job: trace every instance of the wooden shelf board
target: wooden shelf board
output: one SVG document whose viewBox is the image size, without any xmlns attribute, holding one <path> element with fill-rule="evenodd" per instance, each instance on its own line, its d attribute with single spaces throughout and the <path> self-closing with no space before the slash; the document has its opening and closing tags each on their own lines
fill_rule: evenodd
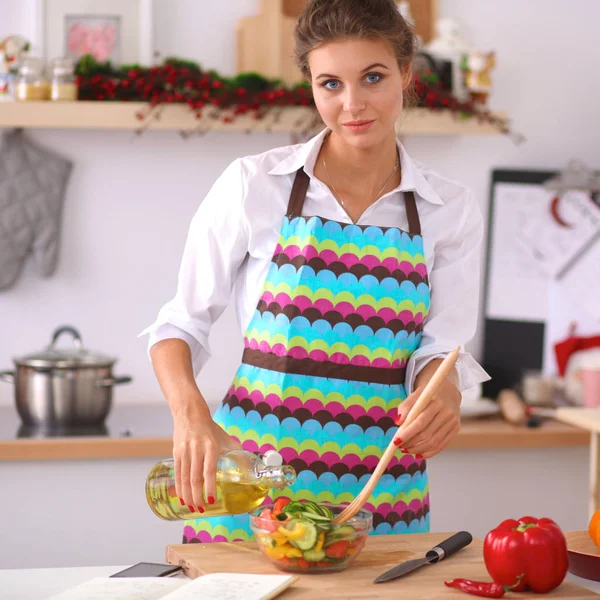
<svg viewBox="0 0 600 600">
<path fill-rule="evenodd" d="M 148 104 L 133 102 L 93 102 L 89 101 L 71 102 L 32 102 L 0 102 L 0 127 L 48 128 L 65 129 L 96 129 L 135 130 L 143 124 L 136 117 L 137 112 L 148 110 Z M 260 121 L 248 116 L 238 116 L 233 123 L 224 123 L 219 118 L 209 120 L 207 111 L 201 120 L 196 120 L 187 105 L 166 105 L 161 108 L 161 115 L 159 119 L 152 118 L 148 125 L 148 129 L 174 131 L 189 130 L 194 128 L 203 129 L 209 122 L 213 131 L 267 131 L 275 133 L 287 133 L 301 130 L 311 125 L 315 114 L 313 109 L 302 107 L 291 107 L 272 112 Z M 475 118 L 462 119 L 446 110 L 435 112 L 425 109 L 408 109 L 398 124 L 398 132 L 404 135 L 501 135 L 499 131 L 491 125 L 478 122 Z M 319 132 L 323 127 L 321 121 L 308 132 Z"/>
</svg>

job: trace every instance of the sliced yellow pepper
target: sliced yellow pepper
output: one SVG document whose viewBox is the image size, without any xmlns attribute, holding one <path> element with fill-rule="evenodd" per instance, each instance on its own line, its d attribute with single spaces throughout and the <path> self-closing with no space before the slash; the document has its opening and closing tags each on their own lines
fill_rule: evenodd
<svg viewBox="0 0 600 600">
<path fill-rule="evenodd" d="M 283 535 L 285 535 L 288 540 L 297 540 L 303 537 L 306 532 L 302 526 L 298 525 L 292 530 L 288 530 L 280 526 L 277 531 Z"/>
<path fill-rule="evenodd" d="M 286 553 L 286 549 L 282 547 L 276 547 L 272 548 L 268 547 L 265 547 L 265 552 L 269 555 L 278 560 L 285 557 Z"/>
<path fill-rule="evenodd" d="M 286 551 L 285 556 L 288 558 L 294 558 L 294 557 L 298 558 L 302 557 L 302 552 L 300 549 L 294 548 L 293 547 Z"/>
<path fill-rule="evenodd" d="M 277 538 L 273 538 L 275 542 L 276 546 L 280 546 L 287 545 L 288 543 L 288 539 L 284 537 L 280 537 L 278 536 Z"/>
<path fill-rule="evenodd" d="M 325 537 L 325 533 L 323 532 L 322 531 L 319 535 L 317 543 L 315 546 L 315 551 L 317 552 L 321 551 L 323 546 Z"/>
</svg>

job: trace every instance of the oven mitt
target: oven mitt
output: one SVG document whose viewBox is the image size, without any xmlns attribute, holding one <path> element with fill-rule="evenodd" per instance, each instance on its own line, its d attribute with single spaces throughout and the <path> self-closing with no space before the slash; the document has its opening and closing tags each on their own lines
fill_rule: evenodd
<svg viewBox="0 0 600 600">
<path fill-rule="evenodd" d="M 57 265 L 62 208 L 67 184 L 72 168 L 72 162 L 51 151 L 39 147 L 29 140 L 21 129 L 6 133 L 0 149 L 0 290 L 8 289 L 18 279 L 28 255 L 31 254 L 36 272 L 41 276 L 47 277 L 53 274 Z"/>
</svg>

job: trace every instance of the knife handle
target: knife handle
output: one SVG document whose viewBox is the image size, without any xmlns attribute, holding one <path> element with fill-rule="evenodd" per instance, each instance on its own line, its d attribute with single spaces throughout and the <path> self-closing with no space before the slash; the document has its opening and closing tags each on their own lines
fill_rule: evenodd
<svg viewBox="0 0 600 600">
<path fill-rule="evenodd" d="M 450 556 L 459 550 L 469 545 L 472 541 L 472 535 L 466 531 L 460 531 L 442 542 L 428 552 L 427 552 L 426 557 L 432 564 L 440 561 L 445 558 Z"/>
</svg>

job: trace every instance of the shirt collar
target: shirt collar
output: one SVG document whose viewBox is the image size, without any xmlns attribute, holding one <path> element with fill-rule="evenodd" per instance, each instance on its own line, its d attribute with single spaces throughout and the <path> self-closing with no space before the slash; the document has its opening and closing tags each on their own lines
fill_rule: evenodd
<svg viewBox="0 0 600 600">
<path fill-rule="evenodd" d="M 313 176 L 314 167 L 322 144 L 329 131 L 326 127 L 324 130 L 305 143 L 297 145 L 292 153 L 281 161 L 267 173 L 271 175 L 284 175 L 296 172 L 300 167 L 304 167 L 305 171 L 309 176 Z M 423 199 L 437 205 L 444 205 L 443 200 L 426 179 L 418 165 L 412 160 L 399 140 L 396 140 L 402 169 L 402 179 L 400 184 L 393 192 L 399 191 L 404 192 L 411 191 L 415 192 Z"/>
</svg>

